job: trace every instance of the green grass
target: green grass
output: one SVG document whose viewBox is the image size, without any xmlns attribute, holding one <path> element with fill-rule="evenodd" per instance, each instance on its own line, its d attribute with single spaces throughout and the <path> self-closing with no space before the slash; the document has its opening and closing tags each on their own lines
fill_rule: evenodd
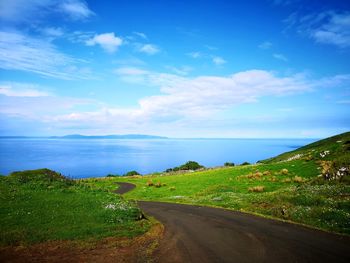
<svg viewBox="0 0 350 263">
<path fill-rule="evenodd" d="M 149 223 L 142 221 L 137 221 L 140 211 L 132 201 L 126 201 L 117 195 L 102 189 L 92 189 L 88 186 L 66 178 L 50 170 L 44 169 L 32 171 L 17 172 L 7 176 L 0 176 L 0 245 L 27 245 L 50 240 L 98 240 L 105 237 L 132 237 L 143 233 L 149 229 Z"/>
<path fill-rule="evenodd" d="M 341 233 L 350 234 L 350 175 L 336 180 L 325 180 L 322 175 L 322 161 L 329 161 L 341 167 L 346 167 L 350 172 L 350 132 L 318 142 L 261 162 L 259 164 L 212 169 L 196 172 L 186 172 L 175 174 L 168 173 L 124 178 L 114 178 L 110 180 L 86 180 L 86 184 L 96 188 L 107 189 L 116 182 L 130 182 L 137 185 L 136 189 L 126 194 L 125 197 L 129 199 L 159 201 L 212 206 L 244 211 L 270 217 L 278 218 L 308 225 L 326 230 Z M 321 154 L 325 151 L 330 152 L 322 158 Z"/>
</svg>

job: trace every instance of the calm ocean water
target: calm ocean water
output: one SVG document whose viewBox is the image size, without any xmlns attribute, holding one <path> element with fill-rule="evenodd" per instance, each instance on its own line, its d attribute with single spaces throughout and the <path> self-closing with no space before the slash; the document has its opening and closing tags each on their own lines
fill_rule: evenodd
<svg viewBox="0 0 350 263">
<path fill-rule="evenodd" d="M 64 175 L 77 178 L 105 176 L 110 173 L 115 174 L 122 174 L 131 170 L 136 170 L 142 174 L 160 171 L 182 164 L 189 160 L 196 161 L 205 166 L 218 166 L 228 162 L 240 163 L 247 161 L 252 163 L 264 159 L 286 152 L 315 141 L 314 139 L 165 139 L 150 140 L 86 139 L 44 139 L 0 139 L 0 174 L 6 175 L 13 171 L 30 169 L 47 168 L 60 172 Z"/>
</svg>

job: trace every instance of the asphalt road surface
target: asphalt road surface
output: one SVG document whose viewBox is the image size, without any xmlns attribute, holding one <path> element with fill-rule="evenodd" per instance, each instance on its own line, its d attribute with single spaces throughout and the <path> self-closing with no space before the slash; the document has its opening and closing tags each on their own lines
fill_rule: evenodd
<svg viewBox="0 0 350 263">
<path fill-rule="evenodd" d="M 293 262 L 313 262 L 317 263 L 324 262 L 330 263 L 337 262 L 350 262 L 350 237 L 333 234 L 293 224 L 264 218 L 244 213 L 214 208 L 157 202 L 150 202 L 140 201 L 139 205 L 146 215 L 151 215 L 161 222 L 165 227 L 165 234 L 157 251 L 156 260 L 161 263 L 174 262 L 194 263 L 217 262 L 274 262 L 278 263 Z"/>
<path fill-rule="evenodd" d="M 123 194 L 130 191 L 136 187 L 134 184 L 128 183 L 116 183 L 119 185 L 118 190 L 117 188 L 114 192 L 118 194 Z"/>
</svg>

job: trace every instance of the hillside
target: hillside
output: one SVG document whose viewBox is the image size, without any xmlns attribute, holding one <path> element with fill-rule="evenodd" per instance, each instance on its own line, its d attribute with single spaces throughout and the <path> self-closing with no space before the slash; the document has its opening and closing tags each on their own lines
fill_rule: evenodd
<svg viewBox="0 0 350 263">
<path fill-rule="evenodd" d="M 317 161 L 318 160 L 333 160 L 341 158 L 349 158 L 350 150 L 350 131 L 345 133 L 341 134 L 321 140 L 315 142 L 299 148 L 293 151 L 287 152 L 272 158 L 265 160 L 259 162 L 264 163 L 272 163 L 281 161 L 296 160 L 296 159 L 311 160 Z"/>
<path fill-rule="evenodd" d="M 84 182 L 94 188 L 109 188 L 112 182 L 129 182 L 137 185 L 136 189 L 125 195 L 128 199 L 160 201 L 220 207 L 253 213 L 269 217 L 278 218 L 336 232 L 350 234 L 350 186 L 349 173 L 350 169 L 349 148 L 349 139 L 350 133 L 345 133 L 331 138 L 325 139 L 259 163 L 254 165 L 250 165 L 209 169 L 199 171 L 155 174 L 141 177 L 116 178 L 111 181 L 105 180 L 85 180 Z"/>
<path fill-rule="evenodd" d="M 135 245 L 132 238 L 143 234 L 149 230 L 154 223 L 150 221 L 140 220 L 141 212 L 134 202 L 125 200 L 120 196 L 107 191 L 94 189 L 47 169 L 42 169 L 30 171 L 15 172 L 7 176 L 0 176 L 0 262 L 23 262 L 24 257 L 29 262 L 61 262 L 65 256 L 72 262 L 90 261 L 89 256 L 94 257 L 98 255 L 110 262 L 109 253 L 115 257 L 117 252 L 119 258 L 124 257 L 124 253 L 131 244 Z M 100 255 L 103 251 L 106 255 Z"/>
</svg>

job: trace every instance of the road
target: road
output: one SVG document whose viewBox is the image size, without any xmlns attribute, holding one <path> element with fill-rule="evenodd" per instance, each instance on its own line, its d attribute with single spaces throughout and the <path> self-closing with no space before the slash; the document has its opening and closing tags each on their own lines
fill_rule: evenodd
<svg viewBox="0 0 350 263">
<path fill-rule="evenodd" d="M 214 208 L 158 202 L 151 202 L 139 201 L 139 205 L 146 215 L 151 215 L 164 224 L 165 228 L 165 234 L 157 253 L 157 261 L 161 263 L 174 262 L 191 262 L 195 263 L 218 262 L 276 262 L 280 263 L 291 262 L 325 262 L 329 263 L 338 262 L 350 262 L 350 237 L 333 234 L 293 224 L 264 218 L 244 213 Z"/>
</svg>

